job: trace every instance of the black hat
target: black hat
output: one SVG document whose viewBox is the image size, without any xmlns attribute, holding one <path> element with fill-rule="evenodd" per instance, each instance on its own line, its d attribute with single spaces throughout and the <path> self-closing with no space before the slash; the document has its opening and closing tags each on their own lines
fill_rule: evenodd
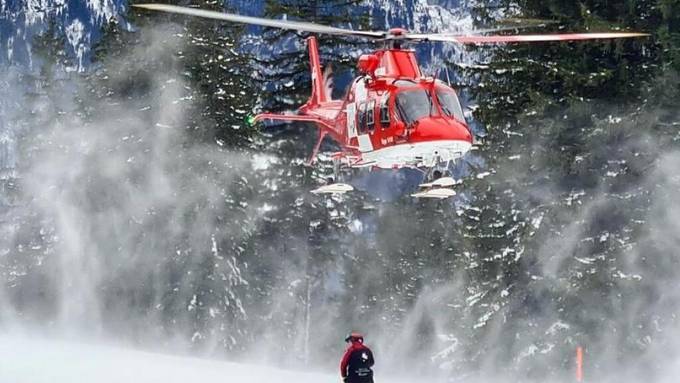
<svg viewBox="0 0 680 383">
<path fill-rule="evenodd" d="M 350 341 L 354 342 L 357 341 L 361 343 L 363 343 L 363 336 L 361 333 L 357 332 L 351 332 L 350 335 L 349 333 L 345 339 L 345 342 L 350 342 Z"/>
</svg>

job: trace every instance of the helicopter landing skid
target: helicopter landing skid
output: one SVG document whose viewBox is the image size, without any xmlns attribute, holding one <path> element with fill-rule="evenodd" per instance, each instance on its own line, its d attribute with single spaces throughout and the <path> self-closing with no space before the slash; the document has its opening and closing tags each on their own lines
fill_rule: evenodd
<svg viewBox="0 0 680 383">
<path fill-rule="evenodd" d="M 458 182 L 450 176 L 443 176 L 447 173 L 452 161 L 446 161 L 443 167 L 439 157 L 436 157 L 431 167 L 430 166 L 425 174 L 425 180 L 428 181 L 419 185 L 420 190 L 418 192 L 411 194 L 412 197 L 419 198 L 443 199 L 455 196 L 456 194 L 453 188 Z"/>
<path fill-rule="evenodd" d="M 331 183 L 333 184 L 324 185 L 316 189 L 311 191 L 311 193 L 316 194 L 343 194 L 354 190 L 354 187 L 348 184 L 342 183 Z"/>
<path fill-rule="evenodd" d="M 443 199 L 455 196 L 457 194 L 454 190 L 446 188 L 438 188 L 434 189 L 430 189 L 411 194 L 412 197 L 417 198 Z"/>
<path fill-rule="evenodd" d="M 342 168 L 343 162 L 343 158 L 338 155 L 333 155 L 333 176 L 327 179 L 327 184 L 321 186 L 316 189 L 312 190 L 311 193 L 316 194 L 344 194 L 351 191 L 355 190 L 354 187 L 349 184 L 342 182 L 343 178 Z"/>
</svg>

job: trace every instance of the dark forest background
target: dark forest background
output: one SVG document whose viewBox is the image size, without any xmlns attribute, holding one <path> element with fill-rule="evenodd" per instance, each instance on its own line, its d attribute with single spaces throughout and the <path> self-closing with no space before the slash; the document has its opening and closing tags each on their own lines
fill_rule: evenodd
<svg viewBox="0 0 680 383">
<path fill-rule="evenodd" d="M 313 130 L 303 125 L 253 126 L 246 121 L 255 112 L 290 110 L 307 98 L 310 88 L 303 34 L 267 30 L 121 8 L 121 18 L 105 24 L 84 71 L 67 70 L 76 65 L 55 25 L 32 41 L 33 69 L 3 68 L 3 125 L 16 127 L 19 157 L 15 172 L 3 178 L 0 225 L 1 325 L 51 332 L 75 331 L 152 349 L 187 350 L 197 354 L 234 359 L 266 359 L 289 367 L 334 368 L 346 332 L 360 329 L 375 352 L 381 372 L 416 372 L 460 378 L 504 374 L 532 380 L 570 376 L 575 347 L 584 346 L 592 376 L 658 379 L 678 356 L 680 213 L 676 199 L 679 189 L 680 3 L 676 0 L 567 1 L 476 1 L 464 3 L 478 27 L 493 26 L 503 14 L 557 21 L 533 32 L 629 30 L 649 32 L 652 37 L 615 41 L 472 47 L 465 49 L 476 65 L 462 65 L 458 53 L 442 57 L 469 101 L 480 146 L 465 159 L 467 175 L 454 200 L 418 201 L 407 196 L 385 200 L 361 191 L 338 198 L 310 195 L 327 169 L 301 165 L 314 138 Z M 372 29 L 386 28 L 380 18 L 371 18 L 364 1 L 266 1 L 263 14 Z M 320 40 L 323 63 L 332 62 L 340 85 L 351 76 L 357 52 L 372 49 L 371 44 L 324 37 Z M 215 2 L 197 1 L 203 9 L 225 9 Z M 260 55 L 256 52 L 283 44 L 287 48 Z M 430 51 L 417 46 L 419 58 Z"/>
</svg>

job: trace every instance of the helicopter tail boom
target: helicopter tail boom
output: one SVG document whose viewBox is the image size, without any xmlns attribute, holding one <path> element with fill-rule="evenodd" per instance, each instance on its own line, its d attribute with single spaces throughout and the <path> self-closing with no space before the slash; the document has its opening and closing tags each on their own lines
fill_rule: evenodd
<svg viewBox="0 0 680 383">
<path fill-rule="evenodd" d="M 327 122 L 316 116 L 304 115 L 292 115 L 282 114 L 263 113 L 254 117 L 256 122 L 265 120 L 290 122 L 295 121 L 312 122 L 319 130 L 317 141 L 311 154 L 306 163 L 310 165 L 314 162 L 324 138 L 328 135 L 337 139 L 337 137 L 334 133 L 334 128 Z"/>
</svg>

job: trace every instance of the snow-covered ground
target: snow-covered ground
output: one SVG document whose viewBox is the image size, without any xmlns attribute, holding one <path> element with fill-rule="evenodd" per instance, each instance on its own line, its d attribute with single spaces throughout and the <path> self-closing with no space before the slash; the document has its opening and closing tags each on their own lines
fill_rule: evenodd
<svg viewBox="0 0 680 383">
<path fill-rule="evenodd" d="M 46 340 L 0 335 L 0 383 L 89 383 L 93 382 L 106 383 L 138 382 L 143 383 L 203 382 L 276 383 L 290 382 L 301 383 L 315 383 L 338 382 L 339 376 L 289 371 L 262 366 L 166 355 L 114 347 L 62 341 Z"/>
</svg>

